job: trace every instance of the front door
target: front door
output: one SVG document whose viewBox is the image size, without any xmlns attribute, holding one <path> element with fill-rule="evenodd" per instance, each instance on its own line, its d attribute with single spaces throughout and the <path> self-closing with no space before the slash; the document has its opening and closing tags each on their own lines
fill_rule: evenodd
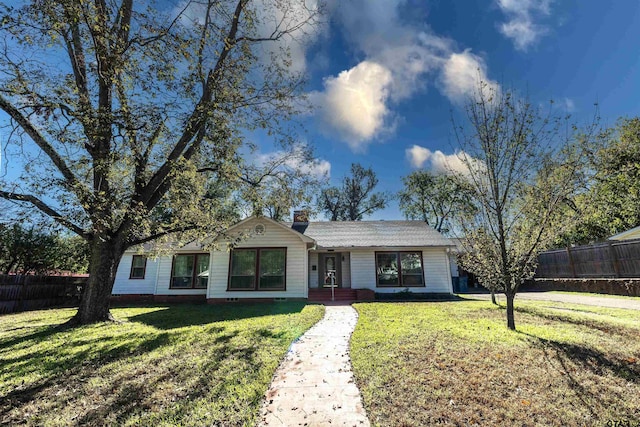
<svg viewBox="0 0 640 427">
<path fill-rule="evenodd" d="M 319 282 L 322 287 L 330 287 L 333 279 L 336 286 L 341 288 L 341 255 L 338 253 L 328 253 L 320 255 Z"/>
</svg>

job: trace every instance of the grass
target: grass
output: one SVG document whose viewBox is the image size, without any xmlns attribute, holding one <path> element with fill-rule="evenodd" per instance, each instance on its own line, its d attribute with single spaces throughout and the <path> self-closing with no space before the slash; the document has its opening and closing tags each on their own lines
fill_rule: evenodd
<svg viewBox="0 0 640 427">
<path fill-rule="evenodd" d="M 606 294 L 587 292 L 582 292 L 560 291 L 548 291 L 548 293 L 553 294 L 560 294 L 578 296 L 590 296 L 597 297 L 610 298 L 627 299 L 640 300 L 640 297 L 622 295 Z"/>
<path fill-rule="evenodd" d="M 292 342 L 323 316 L 323 306 L 283 302 L 271 304 L 212 306 L 202 305 L 178 305 L 114 308 L 111 313 L 123 323 L 103 323 L 68 330 L 60 326 L 74 314 L 74 310 L 62 309 L 28 312 L 0 317 L 0 424 L 51 425 L 124 425 L 187 426 L 207 425 L 236 426 L 255 424 L 261 401 L 276 368 Z"/>
<path fill-rule="evenodd" d="M 484 301 L 428 303 L 356 303 L 360 318 L 351 340 L 351 355 L 354 372 L 372 425 L 387 426 L 456 425 L 461 426 L 555 426 L 612 425 L 616 421 L 640 423 L 640 314 L 636 311 L 542 301 L 516 301 L 516 332 L 507 330 L 504 310 Z"/>
</svg>

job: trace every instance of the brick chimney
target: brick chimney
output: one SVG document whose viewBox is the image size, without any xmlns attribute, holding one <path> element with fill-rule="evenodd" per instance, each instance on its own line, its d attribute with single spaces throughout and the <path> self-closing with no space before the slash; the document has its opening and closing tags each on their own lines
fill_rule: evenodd
<svg viewBox="0 0 640 427">
<path fill-rule="evenodd" d="M 308 211 L 304 210 L 295 210 L 293 216 L 293 221 L 292 228 L 304 235 L 304 233 L 309 224 Z"/>
</svg>

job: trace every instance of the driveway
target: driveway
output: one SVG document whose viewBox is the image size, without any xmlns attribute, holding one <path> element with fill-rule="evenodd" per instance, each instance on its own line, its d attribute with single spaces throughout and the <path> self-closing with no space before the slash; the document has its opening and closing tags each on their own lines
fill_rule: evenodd
<svg viewBox="0 0 640 427">
<path fill-rule="evenodd" d="M 603 297 L 588 295 L 555 293 L 551 292 L 519 292 L 516 296 L 516 301 L 520 299 L 550 301 L 589 305 L 604 307 L 640 310 L 640 299 L 631 298 L 622 296 L 611 296 Z M 490 294 L 486 293 L 479 293 L 477 294 L 459 294 L 461 297 L 473 299 L 490 300 Z M 504 303 L 506 302 L 503 294 L 496 294 L 498 301 Z"/>
</svg>

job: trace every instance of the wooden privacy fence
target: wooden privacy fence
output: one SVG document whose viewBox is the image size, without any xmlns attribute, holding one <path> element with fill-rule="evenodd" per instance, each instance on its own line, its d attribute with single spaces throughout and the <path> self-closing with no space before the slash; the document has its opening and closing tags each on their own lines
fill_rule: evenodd
<svg viewBox="0 0 640 427">
<path fill-rule="evenodd" d="M 10 313 L 59 306 L 76 306 L 79 302 L 82 291 L 87 281 L 87 277 L 67 276 L 43 276 L 21 275 L 0 275 L 0 314 Z"/>
<path fill-rule="evenodd" d="M 538 266 L 535 277 L 540 278 L 640 278 L 640 240 L 632 240 L 628 241 L 611 241 L 589 245 L 572 247 L 544 252 L 538 256 Z"/>
</svg>

